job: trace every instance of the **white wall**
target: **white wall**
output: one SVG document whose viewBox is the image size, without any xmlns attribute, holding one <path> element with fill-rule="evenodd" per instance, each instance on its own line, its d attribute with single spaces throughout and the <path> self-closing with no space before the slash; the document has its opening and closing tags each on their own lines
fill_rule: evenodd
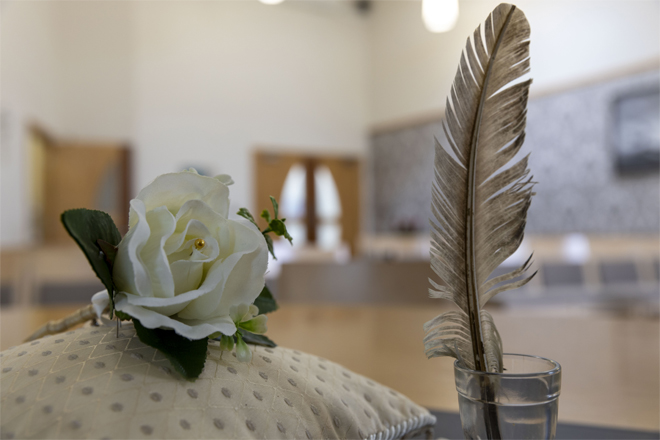
<svg viewBox="0 0 660 440">
<path fill-rule="evenodd" d="M 100 140 L 129 140 L 133 134 L 133 50 L 132 7 L 130 2 L 111 2 L 59 1 L 55 3 L 54 25 L 57 30 L 56 42 L 60 74 L 57 88 L 62 110 L 58 136 L 69 138 L 78 138 Z"/>
<path fill-rule="evenodd" d="M 348 2 L 289 2 L 273 7 L 253 1 L 174 2 L 21 2 L 3 3 L 2 52 L 2 109 L 10 117 L 15 140 L 2 146 L 1 246 L 16 246 L 30 239 L 26 166 L 20 135 L 27 120 L 36 120 L 57 135 L 69 138 L 129 140 L 134 147 L 134 190 L 140 189 L 157 175 L 195 165 L 212 173 L 230 173 L 236 182 L 232 189 L 232 209 L 252 203 L 252 153 L 256 146 L 364 154 L 367 141 L 367 43 L 365 22 Z"/>
<path fill-rule="evenodd" d="M 0 245 L 19 245 L 30 239 L 27 166 L 22 137 L 25 124 L 35 120 L 58 135 L 77 138 L 129 140 L 135 148 L 135 190 L 159 174 L 195 164 L 214 173 L 232 173 L 237 183 L 232 189 L 233 207 L 250 206 L 252 195 L 252 153 L 257 146 L 366 154 L 368 127 L 416 116 L 441 113 L 466 36 L 486 17 L 498 1 L 462 1 L 458 26 L 447 34 L 432 34 L 423 29 L 419 1 L 376 1 L 367 19 L 357 14 L 351 2 L 287 1 L 275 7 L 253 1 L 123 2 L 50 1 L 46 2 L 2 2 L 1 57 L 2 79 L 1 216 Z M 532 25 L 533 94 L 659 59 L 659 1 L 519 0 L 518 4 L 526 13 Z"/>
<path fill-rule="evenodd" d="M 57 94 L 58 70 L 59 66 L 55 41 L 57 33 L 54 17 L 56 10 L 55 2 L 1 2 L 0 7 L 1 30 L 0 63 L 1 116 L 0 135 L 0 185 L 2 190 L 0 198 L 0 237 L 2 245 L 11 245 L 27 241 L 30 237 L 30 217 L 28 201 L 30 197 L 27 170 L 27 152 L 23 147 L 25 125 L 35 121 L 57 129 L 61 122 L 60 104 Z"/>
<path fill-rule="evenodd" d="M 256 146 L 274 146 L 287 149 L 364 153 L 366 145 L 367 101 L 366 89 L 367 53 L 364 22 L 347 2 L 315 6 L 286 2 L 273 8 L 256 2 L 137 2 L 135 12 L 135 77 L 137 168 L 137 185 L 142 186 L 158 174 L 198 164 L 214 173 L 230 173 L 236 183 L 231 189 L 233 209 L 250 205 L 252 198 L 252 154 Z"/>
<path fill-rule="evenodd" d="M 531 91 L 532 95 L 559 89 L 625 71 L 640 65 L 658 65 L 660 57 L 660 1 L 624 0 L 613 1 L 591 0 L 519 0 L 515 2 L 525 13 L 532 27 L 531 46 L 532 74 L 534 81 Z M 433 34 L 425 30 L 421 17 L 421 1 L 376 1 L 370 20 L 371 61 L 370 123 L 379 125 L 413 117 L 440 114 L 444 106 L 466 39 L 500 2 L 496 0 L 473 1 L 461 0 L 458 24 L 448 33 Z"/>
</svg>

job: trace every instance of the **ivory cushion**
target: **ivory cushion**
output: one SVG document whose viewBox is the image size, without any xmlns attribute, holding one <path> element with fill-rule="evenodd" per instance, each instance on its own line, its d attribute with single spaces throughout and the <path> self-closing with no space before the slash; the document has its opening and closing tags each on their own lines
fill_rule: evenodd
<svg viewBox="0 0 660 440">
<path fill-rule="evenodd" d="M 2 438 L 182 438 L 273 439 L 284 438 L 317 439 L 371 438 L 386 439 L 398 438 L 429 429 L 436 421 L 428 411 L 397 392 L 322 358 L 282 347 L 270 348 L 252 346 L 253 358 L 249 364 L 241 363 L 230 353 L 222 353 L 215 341 L 209 343 L 209 354 L 202 375 L 193 383 L 177 375 L 161 353 L 139 341 L 131 324 L 124 324 L 117 339 L 115 326 L 88 327 L 48 337 L 7 350 L 0 354 L 1 430 Z"/>
</svg>

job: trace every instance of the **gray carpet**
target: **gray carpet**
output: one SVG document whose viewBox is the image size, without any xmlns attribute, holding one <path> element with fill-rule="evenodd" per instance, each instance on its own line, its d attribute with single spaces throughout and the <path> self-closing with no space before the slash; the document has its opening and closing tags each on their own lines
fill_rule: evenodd
<svg viewBox="0 0 660 440">
<path fill-rule="evenodd" d="M 619 439 L 660 439 L 660 432 L 605 428 L 593 426 L 572 424 L 559 422 L 557 426 L 556 439 L 560 440 L 594 439 L 592 440 Z M 463 440 L 464 438 L 460 422 L 460 418 L 457 413 L 453 413 L 430 410 L 437 419 L 435 427 L 434 438 L 445 438 L 451 440 Z"/>
</svg>

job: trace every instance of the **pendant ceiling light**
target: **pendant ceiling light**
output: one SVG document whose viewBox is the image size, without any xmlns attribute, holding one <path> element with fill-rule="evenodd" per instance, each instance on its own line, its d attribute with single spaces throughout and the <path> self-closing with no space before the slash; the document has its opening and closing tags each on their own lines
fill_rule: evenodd
<svg viewBox="0 0 660 440">
<path fill-rule="evenodd" d="M 452 29 L 455 25 L 458 18 L 459 8 L 458 0 L 423 0 L 422 5 L 422 18 L 427 29 L 431 32 L 437 33 L 446 32 Z"/>
<path fill-rule="evenodd" d="M 285 0 L 259 0 L 261 3 L 269 5 L 275 5 L 283 2 Z"/>
</svg>

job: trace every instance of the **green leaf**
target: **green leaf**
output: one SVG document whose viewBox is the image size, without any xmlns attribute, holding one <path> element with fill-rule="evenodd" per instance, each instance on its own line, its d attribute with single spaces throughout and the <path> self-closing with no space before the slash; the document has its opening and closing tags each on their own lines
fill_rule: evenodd
<svg viewBox="0 0 660 440">
<path fill-rule="evenodd" d="M 278 203 L 274 197 L 273 196 L 269 196 L 272 204 L 273 206 L 274 215 L 274 219 L 277 219 L 278 217 L 279 210 Z"/>
<path fill-rule="evenodd" d="M 274 253 L 273 243 L 272 238 L 268 235 L 264 234 L 264 238 L 267 244 L 268 249 L 271 254 L 272 255 L 274 260 L 278 260 L 277 259 Z"/>
<path fill-rule="evenodd" d="M 292 244 L 292 238 L 289 234 L 283 220 L 275 219 L 269 223 L 269 227 L 275 234 L 279 236 L 284 236 Z"/>
<path fill-rule="evenodd" d="M 282 221 L 278 219 L 273 219 L 269 224 L 270 229 L 277 235 L 280 236 L 284 235 L 286 232 L 286 227 Z"/>
<path fill-rule="evenodd" d="M 66 210 L 61 216 L 61 220 L 65 228 L 81 249 L 98 277 L 106 288 L 110 295 L 111 302 L 114 298 L 114 286 L 112 278 L 112 268 L 105 258 L 113 258 L 104 253 L 98 242 L 100 240 L 114 247 L 121 241 L 121 236 L 111 217 L 106 213 L 102 211 L 83 209 Z"/>
<path fill-rule="evenodd" d="M 269 210 L 264 209 L 261 214 L 260 217 L 264 218 L 268 224 L 269 223 L 271 222 L 271 217 L 269 212 L 267 211 Z"/>
<path fill-rule="evenodd" d="M 114 314 L 121 320 L 125 320 L 124 321 L 133 319 L 131 316 L 123 312 L 118 310 L 114 310 Z"/>
<path fill-rule="evenodd" d="M 110 270 L 111 275 L 112 274 L 115 260 L 118 252 L 118 247 L 111 244 L 99 238 L 96 243 L 103 252 L 104 259 Z M 110 296 L 110 318 L 112 319 L 114 314 L 116 314 L 114 303 L 114 291 Z"/>
<path fill-rule="evenodd" d="M 177 334 L 173 330 L 157 329 L 149 329 L 143 326 L 135 317 L 133 321 L 139 339 L 144 343 L 161 351 L 168 359 L 176 370 L 189 381 L 193 381 L 198 378 L 204 367 L 207 354 L 208 338 L 196 340 L 190 340 Z"/>
<path fill-rule="evenodd" d="M 247 343 L 269 347 L 276 347 L 277 345 L 270 339 L 264 335 L 260 335 L 249 332 L 243 329 L 239 328 L 239 331 L 244 341 Z"/>
<path fill-rule="evenodd" d="M 292 237 L 288 232 L 284 223 L 286 219 L 278 219 L 279 211 L 279 207 L 278 203 L 274 197 L 270 195 L 270 199 L 273 206 L 274 215 L 273 219 L 267 209 L 265 209 L 261 212 L 260 217 L 265 219 L 268 225 L 267 228 L 261 231 L 267 243 L 268 249 L 275 260 L 277 260 L 274 251 L 272 238 L 268 234 L 273 231 L 278 236 L 284 236 L 292 245 Z M 237 214 L 251 221 L 258 228 L 259 228 L 251 213 L 245 208 L 240 208 Z"/>
<path fill-rule="evenodd" d="M 241 216 L 249 220 L 250 221 L 259 229 L 259 227 L 256 222 L 254 218 L 247 208 L 240 208 L 238 212 L 237 211 L 237 215 Z"/>
<path fill-rule="evenodd" d="M 260 294 L 254 302 L 254 305 L 258 307 L 260 314 L 266 314 L 275 311 L 279 308 L 277 303 L 272 294 L 265 284 Z"/>
<path fill-rule="evenodd" d="M 111 244 L 101 239 L 97 239 L 97 244 L 104 254 L 104 258 L 110 269 L 112 273 L 112 271 L 116 257 L 118 252 L 118 247 Z"/>
</svg>

